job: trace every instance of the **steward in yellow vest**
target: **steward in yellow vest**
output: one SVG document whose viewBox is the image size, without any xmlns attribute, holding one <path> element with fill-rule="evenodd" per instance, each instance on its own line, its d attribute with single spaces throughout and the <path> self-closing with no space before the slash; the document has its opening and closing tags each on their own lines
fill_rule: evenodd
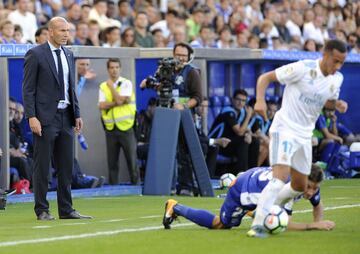
<svg viewBox="0 0 360 254">
<path fill-rule="evenodd" d="M 133 127 L 135 119 L 136 110 L 136 106 L 135 95 L 133 91 L 129 100 L 124 101 L 124 104 L 113 107 L 109 109 L 101 110 L 101 115 L 105 128 L 109 131 L 113 130 L 115 126 L 121 131 L 125 131 Z M 107 102 L 113 102 L 114 100 L 110 89 L 108 86 L 106 80 L 100 84 L 100 88 L 104 94 Z M 116 91 L 121 95 L 121 84 L 125 81 L 129 81 L 123 77 L 119 77 L 117 84 Z"/>
<path fill-rule="evenodd" d="M 136 110 L 135 94 L 134 94 L 132 82 L 126 78 L 120 77 L 121 69 L 121 61 L 117 58 L 110 58 L 107 62 L 107 70 L 110 78 L 100 84 L 99 93 L 99 107 L 101 111 L 101 116 L 105 131 L 106 143 L 107 159 L 109 171 L 109 184 L 114 185 L 119 183 L 119 158 L 120 150 L 123 150 L 129 172 L 130 180 L 132 184 L 139 184 L 139 171 L 136 163 L 137 157 L 136 152 L 137 144 L 133 127 L 134 126 Z"/>
</svg>

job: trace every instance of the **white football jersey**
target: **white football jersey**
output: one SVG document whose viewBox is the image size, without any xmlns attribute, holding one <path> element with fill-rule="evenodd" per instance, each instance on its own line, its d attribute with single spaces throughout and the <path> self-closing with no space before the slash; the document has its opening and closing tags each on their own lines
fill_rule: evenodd
<svg viewBox="0 0 360 254">
<path fill-rule="evenodd" d="M 319 67 L 320 60 L 304 60 L 282 66 L 275 70 L 276 76 L 280 83 L 286 85 L 284 91 L 281 109 L 276 113 L 270 130 L 271 132 L 278 131 L 289 132 L 293 133 L 298 137 L 307 139 L 311 138 L 315 123 L 321 111 L 327 100 L 338 99 L 341 85 L 343 81 L 343 75 L 337 71 L 334 75 L 324 76 Z"/>
</svg>

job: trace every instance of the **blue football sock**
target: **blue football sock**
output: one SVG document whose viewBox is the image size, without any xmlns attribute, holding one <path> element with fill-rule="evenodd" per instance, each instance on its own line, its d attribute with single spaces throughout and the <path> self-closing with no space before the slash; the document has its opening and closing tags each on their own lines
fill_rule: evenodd
<svg viewBox="0 0 360 254">
<path fill-rule="evenodd" d="M 191 221 L 201 226 L 206 227 L 210 229 L 212 228 L 212 223 L 215 217 L 215 215 L 208 211 L 204 210 L 195 209 L 179 204 L 174 205 L 174 210 L 176 214 L 182 216 Z"/>
</svg>

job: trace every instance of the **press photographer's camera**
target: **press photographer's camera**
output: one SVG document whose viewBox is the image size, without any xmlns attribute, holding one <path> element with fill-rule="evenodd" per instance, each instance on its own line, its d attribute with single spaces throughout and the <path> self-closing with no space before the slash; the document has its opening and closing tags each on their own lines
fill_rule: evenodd
<svg viewBox="0 0 360 254">
<path fill-rule="evenodd" d="M 149 76 L 146 80 L 146 88 L 154 89 L 158 92 L 159 96 L 159 106 L 164 107 L 172 107 L 174 102 L 172 97 L 173 85 L 173 81 L 172 79 L 175 72 L 175 69 L 179 62 L 178 60 L 171 58 L 164 58 L 158 62 L 158 69 L 154 76 Z"/>
</svg>

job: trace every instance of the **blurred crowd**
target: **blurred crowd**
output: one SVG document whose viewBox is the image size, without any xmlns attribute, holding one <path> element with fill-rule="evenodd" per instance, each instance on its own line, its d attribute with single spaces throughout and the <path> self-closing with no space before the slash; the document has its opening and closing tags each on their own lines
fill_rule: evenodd
<svg viewBox="0 0 360 254">
<path fill-rule="evenodd" d="M 212 48 L 246 48 L 259 49 L 321 51 L 326 40 L 336 38 L 342 40 L 347 44 L 349 52 L 360 53 L 360 1 L 330 0 L 219 0 L 146 0 L 93 0 L 0 0 L 0 43 L 43 43 L 48 38 L 46 24 L 53 16 L 64 16 L 70 23 L 70 35 L 69 44 L 109 47 L 170 47 L 179 42 L 189 42 L 193 47 Z"/>
</svg>

